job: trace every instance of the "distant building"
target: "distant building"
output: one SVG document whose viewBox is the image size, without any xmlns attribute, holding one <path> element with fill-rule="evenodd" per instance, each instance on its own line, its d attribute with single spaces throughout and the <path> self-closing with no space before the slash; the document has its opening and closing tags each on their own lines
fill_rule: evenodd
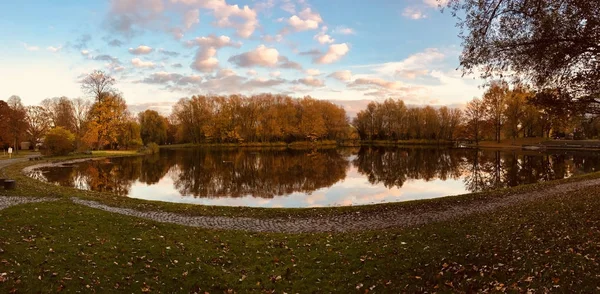
<svg viewBox="0 0 600 294">
<path fill-rule="evenodd" d="M 20 145 L 20 149 L 23 150 L 29 150 L 31 147 L 31 143 L 29 142 L 21 142 Z"/>
</svg>

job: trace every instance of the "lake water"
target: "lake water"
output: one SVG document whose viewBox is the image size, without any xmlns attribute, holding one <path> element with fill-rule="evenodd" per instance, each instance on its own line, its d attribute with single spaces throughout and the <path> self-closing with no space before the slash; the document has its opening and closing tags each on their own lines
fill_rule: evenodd
<svg viewBox="0 0 600 294">
<path fill-rule="evenodd" d="M 499 151 L 465 149 L 409 148 L 378 148 L 351 148 L 320 150 L 275 150 L 219 149 L 164 149 L 157 155 L 106 159 L 40 168 L 30 172 L 30 176 L 54 184 L 89 190 L 110 192 L 121 196 L 171 202 L 231 206 L 272 207 L 316 207 L 357 205 L 431 198 L 496 189 L 506 187 L 565 178 L 575 175 L 598 171 L 600 167 L 600 154 L 596 152 L 565 151 L 547 152 Z"/>
</svg>

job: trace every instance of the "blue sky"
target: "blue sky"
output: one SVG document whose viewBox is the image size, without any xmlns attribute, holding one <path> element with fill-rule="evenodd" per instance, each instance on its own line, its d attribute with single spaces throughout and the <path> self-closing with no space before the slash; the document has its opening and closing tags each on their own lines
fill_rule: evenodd
<svg viewBox="0 0 600 294">
<path fill-rule="evenodd" d="M 167 112 L 177 99 L 197 94 L 253 94 L 266 92 L 287 94 L 296 97 L 309 96 L 339 101 L 349 109 L 363 106 L 367 101 L 398 97 L 410 104 L 457 105 L 481 94 L 480 80 L 462 76 L 457 70 L 460 45 L 454 20 L 448 12 L 441 13 L 435 0 L 377 0 L 369 1 L 347 0 L 177 0 L 46 1 L 21 0 L 0 2 L 0 82 L 0 100 L 18 94 L 26 105 L 37 104 L 45 98 L 61 96 L 74 97 L 83 96 L 78 82 L 84 74 L 98 68 L 117 78 L 117 87 L 134 109 L 153 108 Z"/>
</svg>

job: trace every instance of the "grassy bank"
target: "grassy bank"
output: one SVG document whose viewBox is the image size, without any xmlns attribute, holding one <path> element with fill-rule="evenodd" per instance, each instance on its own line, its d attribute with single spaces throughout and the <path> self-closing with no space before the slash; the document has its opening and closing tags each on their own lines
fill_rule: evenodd
<svg viewBox="0 0 600 294">
<path fill-rule="evenodd" d="M 292 293 L 321 292 L 399 293 L 430 292 L 524 291 L 541 292 L 550 291 L 599 292 L 600 277 L 594 270 L 598 268 L 600 241 L 600 214 L 595 210 L 600 204 L 600 189 L 590 188 L 556 198 L 498 210 L 493 213 L 401 230 L 391 230 L 346 234 L 304 234 L 294 235 L 215 231 L 164 224 L 110 213 L 72 204 L 66 201 L 22 205 L 0 211 L 3 224 L 0 228 L 0 291 L 5 292 L 16 291 L 25 293 L 65 291 L 130 292 L 181 292 L 238 293 L 271 291 Z"/>
</svg>

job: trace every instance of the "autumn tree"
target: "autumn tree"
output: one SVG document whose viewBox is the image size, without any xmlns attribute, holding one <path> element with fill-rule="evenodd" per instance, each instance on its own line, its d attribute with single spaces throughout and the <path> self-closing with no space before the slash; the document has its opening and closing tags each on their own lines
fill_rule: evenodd
<svg viewBox="0 0 600 294">
<path fill-rule="evenodd" d="M 481 138 L 481 133 L 485 117 L 485 106 L 481 99 L 476 98 L 467 103 L 465 111 L 465 117 L 467 130 L 469 135 L 476 143 L 478 145 Z"/>
<path fill-rule="evenodd" d="M 526 107 L 527 100 L 529 95 L 529 91 L 525 87 L 521 86 L 517 86 L 517 87 L 509 92 L 506 98 L 506 106 L 504 110 L 504 115 L 506 119 L 505 127 L 509 136 L 513 139 L 513 144 L 518 136 L 521 128 L 524 126 L 523 119 L 525 115 Z"/>
<path fill-rule="evenodd" d="M 27 119 L 26 121 L 27 111 L 23 105 L 19 96 L 12 95 L 8 100 L 7 103 L 11 110 L 8 113 L 8 129 L 13 142 L 12 142 L 16 153 L 18 154 L 21 141 L 26 135 L 27 127 Z"/>
<path fill-rule="evenodd" d="M 500 77 L 508 72 L 514 73 L 515 78 L 532 84 L 538 92 L 548 88 L 555 89 L 559 88 L 567 92 L 576 99 L 584 99 L 588 105 L 598 105 L 597 93 L 600 93 L 600 11 L 600 1 L 562 0 L 531 1 L 521 0 L 496 0 L 490 1 L 468 0 L 450 0 L 448 4 L 457 18 L 463 41 L 463 50 L 459 61 L 465 73 L 480 72 L 483 78 L 491 79 Z"/>
<path fill-rule="evenodd" d="M 62 127 L 74 133 L 76 130 L 74 113 L 74 109 L 72 101 L 67 98 L 63 96 L 64 97 L 59 97 L 44 99 L 41 103 L 42 107 L 48 112 L 49 118 L 53 127 Z"/>
<path fill-rule="evenodd" d="M 164 144 L 167 140 L 167 119 L 160 115 L 157 111 L 151 110 L 147 110 L 138 114 L 138 120 L 140 125 L 141 133 L 141 138 L 144 144 L 147 144 L 153 142 L 159 144 Z"/>
<path fill-rule="evenodd" d="M 499 143 L 501 139 L 501 134 L 505 119 L 505 101 L 509 88 L 507 82 L 498 81 L 494 81 L 491 85 L 486 91 L 483 96 L 482 104 L 485 109 L 485 115 L 488 121 L 493 128 L 494 132 L 494 140 Z"/>
<path fill-rule="evenodd" d="M 128 120 L 128 116 L 127 105 L 122 97 L 111 93 L 104 96 L 100 101 L 96 101 L 91 107 L 89 114 L 89 118 L 84 137 L 84 141 L 98 149 L 104 148 L 104 146 L 108 146 L 113 150 L 118 144 L 118 138 L 124 123 Z"/>
</svg>

